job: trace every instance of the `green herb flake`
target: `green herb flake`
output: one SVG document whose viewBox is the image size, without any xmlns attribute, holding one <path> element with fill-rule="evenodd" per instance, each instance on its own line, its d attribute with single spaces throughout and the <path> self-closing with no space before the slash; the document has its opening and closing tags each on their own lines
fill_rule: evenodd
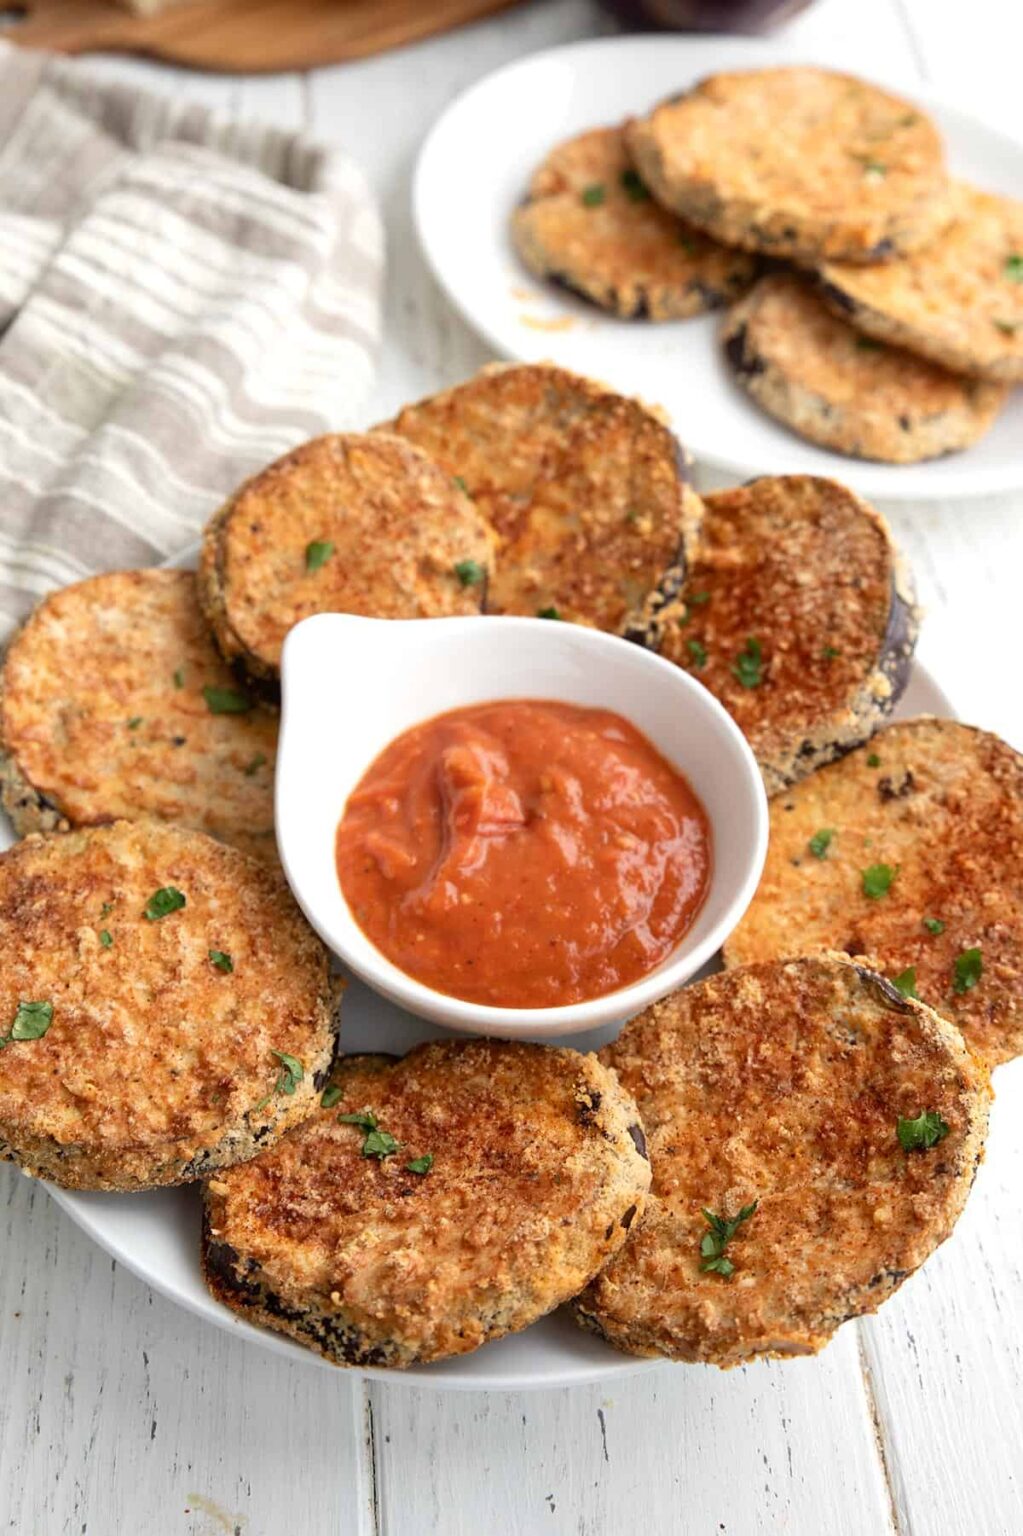
<svg viewBox="0 0 1023 1536">
<path fill-rule="evenodd" d="M 172 675 L 174 687 L 179 690 L 184 687 L 185 679 L 185 672 L 183 667 L 178 667 Z"/>
<path fill-rule="evenodd" d="M 623 171 L 620 178 L 621 186 L 631 201 L 638 202 L 649 200 L 650 192 L 636 171 L 630 167 Z"/>
<path fill-rule="evenodd" d="M 999 332 L 1006 336 L 1013 336 L 1017 333 L 1021 322 L 1001 319 L 993 319 L 992 323 Z"/>
<path fill-rule="evenodd" d="M 863 159 L 863 168 L 865 178 L 876 181 L 883 179 L 887 173 L 887 168 L 885 164 L 879 161 L 872 159 Z"/>
<path fill-rule="evenodd" d="M 880 766 L 881 762 L 879 755 L 875 752 L 871 752 L 866 759 L 867 766 L 871 768 L 876 768 Z"/>
<path fill-rule="evenodd" d="M 594 182 L 583 189 L 580 195 L 583 205 L 589 207 L 599 206 L 604 203 L 606 196 L 606 190 L 603 184 Z"/>
<path fill-rule="evenodd" d="M 312 541 L 307 545 L 305 553 L 305 564 L 307 572 L 315 572 L 324 566 L 334 553 L 335 545 L 333 541 Z"/>
<path fill-rule="evenodd" d="M 822 658 L 829 661 L 839 658 L 842 652 L 833 645 L 828 644 L 823 647 L 821 653 Z"/>
<path fill-rule="evenodd" d="M 213 714 L 239 714 L 248 713 L 254 707 L 253 702 L 244 692 L 231 687 L 206 685 L 202 691 L 209 712 Z"/>
<path fill-rule="evenodd" d="M 821 828 L 809 839 L 808 846 L 809 850 L 815 858 L 822 860 L 826 857 L 831 843 L 836 834 L 836 830 L 831 828 Z"/>
<path fill-rule="evenodd" d="M 369 1108 L 358 1112 L 341 1114 L 337 1117 L 339 1123 L 355 1125 L 368 1132 L 376 1129 L 379 1124 L 375 1115 Z"/>
<path fill-rule="evenodd" d="M 1005 258 L 1004 269 L 1005 276 L 1014 283 L 1023 283 L 1023 254 L 1017 253 L 1011 253 Z"/>
<path fill-rule="evenodd" d="M 942 920 L 926 916 L 923 920 L 923 925 L 932 936 L 938 936 L 944 932 L 946 925 Z"/>
<path fill-rule="evenodd" d="M 140 716 L 131 717 L 127 722 L 127 726 L 129 730 L 133 731 L 137 729 L 143 722 L 144 717 Z"/>
<path fill-rule="evenodd" d="M 253 776 L 260 768 L 266 764 L 268 760 L 265 754 L 260 753 L 255 756 L 246 764 L 242 770 L 245 776 Z"/>
<path fill-rule="evenodd" d="M 102 947 L 109 948 L 113 946 L 113 937 L 109 930 L 104 929 L 99 931 L 98 938 Z"/>
<path fill-rule="evenodd" d="M 230 954 L 216 949 L 208 949 L 208 957 L 213 966 L 226 974 L 232 973 L 234 969 L 233 960 Z"/>
<path fill-rule="evenodd" d="M 898 975 L 892 978 L 892 983 L 904 998 L 919 999 L 916 989 L 916 967 L 908 967 Z"/>
<path fill-rule="evenodd" d="M 101 906 L 100 911 L 101 917 L 106 916 L 113 910 L 113 903 L 110 901 L 104 901 Z"/>
<path fill-rule="evenodd" d="M 486 575 L 485 566 L 472 559 L 466 559 L 458 562 L 454 565 L 453 570 L 463 588 L 481 584 L 484 580 Z"/>
<path fill-rule="evenodd" d="M 263 1110 L 270 1102 L 272 1095 L 269 1094 L 265 1096 L 253 1106 L 251 1113 L 257 1113 Z"/>
<path fill-rule="evenodd" d="M 361 1153 L 364 1158 L 375 1157 L 381 1160 L 393 1155 L 398 1151 L 399 1144 L 395 1137 L 386 1131 L 378 1129 L 372 1129 L 366 1136 L 362 1146 Z"/>
<path fill-rule="evenodd" d="M 700 1247 L 701 1259 L 700 1272 L 715 1272 L 727 1277 L 733 1273 L 734 1265 L 725 1255 L 725 1249 L 740 1226 L 751 1218 L 758 1208 L 758 1201 L 754 1200 L 751 1204 L 744 1206 L 733 1219 L 724 1218 L 704 1208 L 702 1213 L 710 1229 L 701 1239 Z"/>
<path fill-rule="evenodd" d="M 915 1118 L 899 1117 L 897 1121 L 897 1136 L 901 1147 L 906 1152 L 931 1149 L 949 1134 L 950 1127 L 937 1111 L 925 1111 Z"/>
<path fill-rule="evenodd" d="M 302 1064 L 297 1058 L 273 1049 L 271 1053 L 281 1062 L 281 1069 L 274 1085 L 274 1092 L 289 1095 L 293 1095 L 299 1082 L 303 1081 L 304 1069 Z"/>
<path fill-rule="evenodd" d="M 954 965 L 954 991 L 958 994 L 962 994 L 974 988 L 980 980 L 983 972 L 982 951 L 978 946 L 964 950 L 956 959 Z"/>
<path fill-rule="evenodd" d="M 703 669 L 707 663 L 708 655 L 706 648 L 702 643 L 694 639 L 690 639 L 686 642 L 688 651 L 694 666 L 698 669 Z"/>
<path fill-rule="evenodd" d="M 686 604 L 691 607 L 704 605 L 710 601 L 710 591 L 700 591 L 686 595 Z"/>
<path fill-rule="evenodd" d="M 186 896 L 176 888 L 168 886 L 158 889 L 149 899 L 144 909 L 144 915 L 149 922 L 159 920 L 182 908 L 186 905 Z"/>
<path fill-rule="evenodd" d="M 325 1109 L 331 1109 L 339 1102 L 342 1096 L 342 1090 L 337 1084 L 330 1084 L 324 1090 L 321 1097 L 321 1106 Z"/>
<path fill-rule="evenodd" d="M 548 620 L 561 621 L 561 616 L 559 610 L 552 605 L 537 610 L 537 617 L 543 619 Z"/>
<path fill-rule="evenodd" d="M 748 638 L 745 650 L 739 653 L 731 669 L 732 674 L 741 685 L 747 688 L 759 687 L 763 679 L 762 664 L 762 650 L 760 641 L 752 636 Z"/>
<path fill-rule="evenodd" d="M 33 1041 L 42 1038 L 47 1032 L 52 1022 L 54 1009 L 50 1002 L 19 1002 L 9 1033 L 4 1043 L 11 1041 Z"/>
<path fill-rule="evenodd" d="M 862 890 L 864 895 L 870 899 L 878 899 L 887 894 L 896 876 L 897 870 L 891 866 L 883 863 L 878 863 L 870 866 L 862 871 Z"/>
<path fill-rule="evenodd" d="M 425 1175 L 431 1170 L 434 1160 L 434 1156 L 431 1152 L 408 1161 L 405 1165 L 407 1171 L 420 1175 Z"/>
<path fill-rule="evenodd" d="M 457 474 L 452 476 L 452 480 L 455 486 L 465 495 L 470 495 L 468 485 L 463 476 Z"/>
</svg>

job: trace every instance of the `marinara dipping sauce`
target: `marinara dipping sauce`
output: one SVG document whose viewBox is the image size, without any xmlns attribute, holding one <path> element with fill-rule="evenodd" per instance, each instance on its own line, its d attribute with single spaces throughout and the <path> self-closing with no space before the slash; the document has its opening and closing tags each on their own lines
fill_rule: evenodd
<svg viewBox="0 0 1023 1536">
<path fill-rule="evenodd" d="M 503 700 L 462 708 L 426 721 L 400 735 L 378 756 L 350 796 L 336 834 L 336 858 L 341 889 L 360 928 L 395 965 L 437 991 L 474 1002 L 511 1009 L 568 1005 L 613 991 L 655 968 L 688 930 L 708 891 L 712 846 L 707 816 L 688 783 L 635 727 L 616 713 L 549 701 Z"/>
</svg>

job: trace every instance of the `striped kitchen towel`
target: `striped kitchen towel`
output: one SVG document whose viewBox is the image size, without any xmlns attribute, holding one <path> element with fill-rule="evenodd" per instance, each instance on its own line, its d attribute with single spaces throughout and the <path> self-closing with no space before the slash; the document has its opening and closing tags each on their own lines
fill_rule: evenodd
<svg viewBox="0 0 1023 1536">
<path fill-rule="evenodd" d="M 268 460 L 316 432 L 353 425 L 372 375 L 379 316 L 383 242 L 378 215 L 358 168 L 343 153 L 269 126 L 240 123 L 202 108 L 106 82 L 78 66 L 0 44 L 0 623 L 5 629 L 25 614 L 41 593 L 94 571 L 155 563 L 188 544 L 227 491 Z"/>
</svg>

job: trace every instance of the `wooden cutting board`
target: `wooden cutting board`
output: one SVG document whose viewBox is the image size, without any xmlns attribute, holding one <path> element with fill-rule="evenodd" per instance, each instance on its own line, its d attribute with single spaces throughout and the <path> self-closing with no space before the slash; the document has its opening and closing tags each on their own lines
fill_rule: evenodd
<svg viewBox="0 0 1023 1536">
<path fill-rule="evenodd" d="M 28 46 L 75 54 L 101 50 L 137 52 L 197 68 L 244 73 L 295 70 L 369 55 L 438 33 L 509 6 L 516 0 L 198 0 L 174 5 L 152 17 L 140 17 L 110 0 L 22 0 L 23 18 L 0 31 L 1 37 Z"/>
</svg>

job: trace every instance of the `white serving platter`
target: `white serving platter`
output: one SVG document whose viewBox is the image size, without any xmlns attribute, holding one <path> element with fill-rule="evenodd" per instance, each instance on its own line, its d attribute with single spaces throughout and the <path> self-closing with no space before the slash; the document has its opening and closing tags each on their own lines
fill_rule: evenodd
<svg viewBox="0 0 1023 1536">
<path fill-rule="evenodd" d="M 744 478 L 759 474 L 808 473 L 842 478 L 865 496 L 893 500 L 974 497 L 1023 487 L 1023 387 L 1014 391 L 988 436 L 964 452 L 917 465 L 885 465 L 841 456 L 802 440 L 761 411 L 732 379 L 717 340 L 720 313 L 670 323 L 619 320 L 526 272 L 511 246 L 508 222 L 535 166 L 556 143 L 586 128 L 619 122 L 716 71 L 813 60 L 795 59 L 776 44 L 736 39 L 660 35 L 602 39 L 555 48 L 505 66 L 476 83 L 447 107 L 422 146 L 412 187 L 414 219 L 425 258 L 450 301 L 501 357 L 530 362 L 552 361 L 663 406 L 697 462 Z M 914 86 L 880 78 L 930 111 L 945 136 L 952 172 L 985 188 L 1023 199 L 1023 145 Z"/>
</svg>

